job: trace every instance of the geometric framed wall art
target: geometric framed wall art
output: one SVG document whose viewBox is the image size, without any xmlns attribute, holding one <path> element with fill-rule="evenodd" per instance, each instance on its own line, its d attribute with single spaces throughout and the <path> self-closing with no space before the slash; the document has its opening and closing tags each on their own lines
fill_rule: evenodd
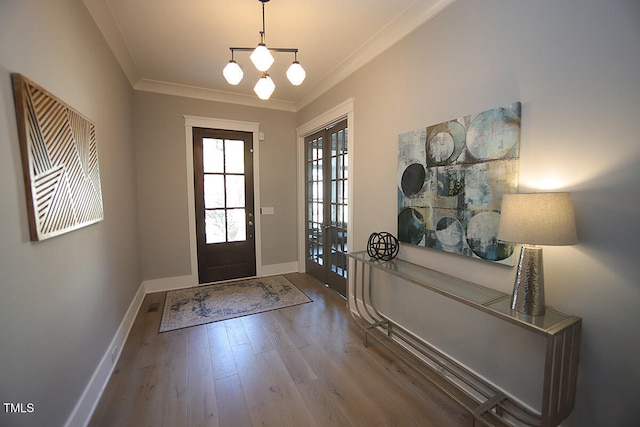
<svg viewBox="0 0 640 427">
<path fill-rule="evenodd" d="M 93 123 L 46 90 L 20 74 L 12 74 L 19 138 L 27 202 L 31 240 L 36 241 L 47 239 L 103 220 L 103 207 L 95 128 Z"/>
<path fill-rule="evenodd" d="M 514 265 L 514 244 L 497 240 L 502 194 L 518 192 L 521 114 L 521 104 L 517 102 L 504 107 L 499 107 L 401 134 L 398 138 L 398 241 L 508 265 Z"/>
</svg>

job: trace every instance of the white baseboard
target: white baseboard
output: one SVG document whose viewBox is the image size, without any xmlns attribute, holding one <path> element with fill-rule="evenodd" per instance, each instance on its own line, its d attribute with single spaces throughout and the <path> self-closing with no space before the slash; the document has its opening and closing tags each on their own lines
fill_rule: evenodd
<svg viewBox="0 0 640 427">
<path fill-rule="evenodd" d="M 282 264 L 263 265 L 260 270 L 260 276 L 264 276 L 263 277 L 289 273 L 298 272 L 298 261 L 293 261 L 295 262 L 281 263 Z"/>
<path fill-rule="evenodd" d="M 64 427 L 85 427 L 89 422 L 115 367 L 116 363 L 120 356 L 124 344 L 127 338 L 145 295 L 144 284 L 141 284 L 132 301 L 118 329 L 94 373 Z"/>
<path fill-rule="evenodd" d="M 150 293 L 166 291 L 196 286 L 198 285 L 198 280 L 197 276 L 189 275 L 181 276 L 148 280 L 144 280 L 143 285 L 146 293 Z"/>
<path fill-rule="evenodd" d="M 146 293 L 150 293 L 167 291 L 197 286 L 199 285 L 197 275 L 184 275 L 186 276 L 181 276 L 148 280 L 142 282 Z M 298 271 L 298 261 L 286 263 L 268 265 L 259 267 L 259 272 L 258 276 L 263 277 L 290 273 Z"/>
</svg>

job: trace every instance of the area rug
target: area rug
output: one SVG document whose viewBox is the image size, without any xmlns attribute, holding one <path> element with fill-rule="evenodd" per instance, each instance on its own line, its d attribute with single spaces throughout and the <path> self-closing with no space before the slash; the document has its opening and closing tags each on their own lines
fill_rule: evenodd
<svg viewBox="0 0 640 427">
<path fill-rule="evenodd" d="M 311 302 L 309 298 L 282 275 L 195 287 L 167 292 L 159 332 L 165 332 L 210 323 Z"/>
</svg>

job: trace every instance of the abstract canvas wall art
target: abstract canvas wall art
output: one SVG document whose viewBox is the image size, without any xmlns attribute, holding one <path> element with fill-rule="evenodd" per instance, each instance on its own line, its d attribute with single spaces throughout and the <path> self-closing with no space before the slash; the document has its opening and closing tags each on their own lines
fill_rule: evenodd
<svg viewBox="0 0 640 427">
<path fill-rule="evenodd" d="M 47 239 L 103 220 L 103 207 L 95 130 L 95 125 L 79 113 L 38 85 L 19 74 L 12 74 L 18 129 L 27 199 L 31 240 L 36 241 Z"/>
<path fill-rule="evenodd" d="M 402 242 L 514 266 L 514 244 L 496 240 L 499 223 L 502 194 L 517 192 L 519 167 L 521 105 L 519 102 L 434 125 L 399 135 L 398 174 L 398 239 Z"/>
</svg>

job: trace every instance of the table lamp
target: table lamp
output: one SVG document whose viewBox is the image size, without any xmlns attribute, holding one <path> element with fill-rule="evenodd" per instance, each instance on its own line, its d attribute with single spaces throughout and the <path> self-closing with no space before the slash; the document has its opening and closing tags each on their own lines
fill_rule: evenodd
<svg viewBox="0 0 640 427">
<path fill-rule="evenodd" d="M 577 238 L 571 193 L 561 192 L 548 192 L 550 193 L 507 194 L 503 196 L 499 229 L 497 239 L 508 242 L 522 243 L 511 302 L 511 309 L 523 314 L 536 316 L 544 314 L 545 310 L 542 248 L 534 245 L 573 245 L 577 243 Z"/>
</svg>

